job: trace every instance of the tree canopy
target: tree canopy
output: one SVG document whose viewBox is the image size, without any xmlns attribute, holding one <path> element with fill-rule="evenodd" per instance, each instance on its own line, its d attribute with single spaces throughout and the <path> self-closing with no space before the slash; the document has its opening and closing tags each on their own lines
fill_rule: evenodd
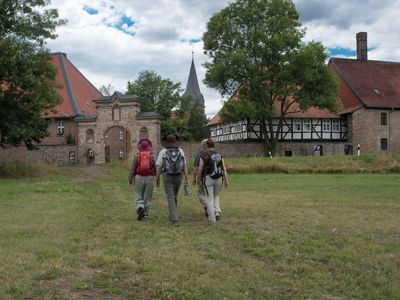
<svg viewBox="0 0 400 300">
<path fill-rule="evenodd" d="M 181 83 L 175 83 L 168 79 L 164 79 L 153 71 L 145 70 L 140 72 L 136 80 L 133 82 L 128 81 L 127 94 L 133 94 L 143 99 L 141 106 L 141 111 L 154 111 L 160 114 L 165 118 L 169 117 L 170 112 L 175 108 L 179 106 L 181 97 L 180 95 L 181 89 Z"/>
<path fill-rule="evenodd" d="M 58 18 L 58 13 L 56 9 L 45 9 L 50 1 L 40 0 L 2 0 L 0 6 L 0 132 L 0 147 L 17 146 L 25 144 L 28 149 L 33 149 L 38 142 L 47 135 L 48 122 L 43 116 L 44 112 L 62 101 L 55 89 L 55 80 L 56 71 L 51 62 L 51 57 L 45 46 L 46 40 L 56 38 L 55 28 L 66 22 Z"/>
<path fill-rule="evenodd" d="M 137 78 L 134 82 L 128 82 L 127 94 L 132 94 L 142 98 L 141 111 L 154 111 L 160 113 L 163 118 L 161 125 L 161 136 L 165 138 L 169 134 L 176 134 L 183 140 L 197 140 L 206 135 L 208 131 L 204 126 L 206 122 L 206 118 L 204 114 L 204 109 L 202 110 L 195 105 L 193 99 L 189 96 L 181 96 L 181 83 L 175 83 L 168 79 L 164 79 L 159 75 L 153 71 L 146 70 L 140 72 Z M 171 119 L 171 112 L 174 111 L 176 118 Z"/>
<path fill-rule="evenodd" d="M 301 26 L 298 13 L 291 0 L 237 0 L 213 16 L 207 24 L 207 29 L 203 36 L 205 53 L 213 60 L 205 64 L 206 72 L 205 83 L 209 86 L 218 89 L 222 95 L 235 96 L 238 100 L 226 102 L 220 114 L 223 121 L 237 121 L 244 117 L 260 120 L 261 128 L 267 151 L 275 153 L 283 118 L 296 102 L 300 110 L 304 111 L 312 106 L 334 110 L 338 91 L 336 79 L 325 64 L 327 57 L 322 44 L 313 41 L 308 43 L 302 41 L 305 31 Z M 279 125 L 275 130 L 272 125 L 272 117 L 280 118 Z M 276 106 L 280 108 L 281 114 L 276 116 Z"/>
</svg>

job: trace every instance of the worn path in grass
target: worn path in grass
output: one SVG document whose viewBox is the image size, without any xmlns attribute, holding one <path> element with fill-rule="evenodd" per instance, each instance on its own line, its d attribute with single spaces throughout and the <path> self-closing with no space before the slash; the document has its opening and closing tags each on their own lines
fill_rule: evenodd
<svg viewBox="0 0 400 300">
<path fill-rule="evenodd" d="M 221 198 L 224 219 L 216 224 L 209 225 L 191 187 L 189 197 L 180 197 L 178 211 L 183 222 L 179 228 L 172 227 L 167 219 L 167 207 L 163 191 L 156 188 L 150 219 L 139 223 L 135 217 L 132 188 L 127 185 L 127 165 L 86 168 L 64 168 L 54 176 L 38 179 L 0 180 L 0 299 L 256 299 L 351 299 L 400 299 L 400 216 L 399 174 L 351 174 L 347 175 L 305 174 L 301 175 L 267 174 L 231 174 L 231 188 L 222 191 Z"/>
</svg>

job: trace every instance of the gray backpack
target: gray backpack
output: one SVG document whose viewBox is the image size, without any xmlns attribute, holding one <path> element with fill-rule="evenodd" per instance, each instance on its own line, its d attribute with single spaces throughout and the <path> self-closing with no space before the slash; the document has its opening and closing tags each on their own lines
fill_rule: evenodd
<svg viewBox="0 0 400 300">
<path fill-rule="evenodd" d="M 174 175 L 180 174 L 183 172 L 184 166 L 184 159 L 179 149 L 180 148 L 167 148 L 166 151 L 166 156 L 164 157 L 163 166 L 163 171 L 167 173 L 167 174 Z"/>
</svg>

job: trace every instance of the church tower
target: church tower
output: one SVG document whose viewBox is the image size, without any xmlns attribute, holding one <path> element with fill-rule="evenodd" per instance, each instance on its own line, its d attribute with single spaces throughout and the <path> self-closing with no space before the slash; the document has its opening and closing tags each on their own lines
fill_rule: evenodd
<svg viewBox="0 0 400 300">
<path fill-rule="evenodd" d="M 200 90 L 198 81 L 194 62 L 193 51 L 192 53 L 192 59 L 191 66 L 187 83 L 185 91 L 183 95 L 184 96 L 191 96 L 195 104 L 197 104 L 204 109 L 204 98 Z"/>
</svg>

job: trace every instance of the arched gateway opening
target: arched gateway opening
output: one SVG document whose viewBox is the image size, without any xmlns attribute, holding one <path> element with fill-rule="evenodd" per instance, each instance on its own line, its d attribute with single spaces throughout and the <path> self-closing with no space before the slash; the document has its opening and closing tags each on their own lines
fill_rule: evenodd
<svg viewBox="0 0 400 300">
<path fill-rule="evenodd" d="M 129 154 L 131 150 L 131 138 L 128 130 L 123 127 L 119 126 L 114 126 L 107 129 L 104 134 L 105 147 L 104 151 L 105 155 L 105 162 L 110 162 L 116 160 L 123 160 L 127 159 Z"/>
</svg>

